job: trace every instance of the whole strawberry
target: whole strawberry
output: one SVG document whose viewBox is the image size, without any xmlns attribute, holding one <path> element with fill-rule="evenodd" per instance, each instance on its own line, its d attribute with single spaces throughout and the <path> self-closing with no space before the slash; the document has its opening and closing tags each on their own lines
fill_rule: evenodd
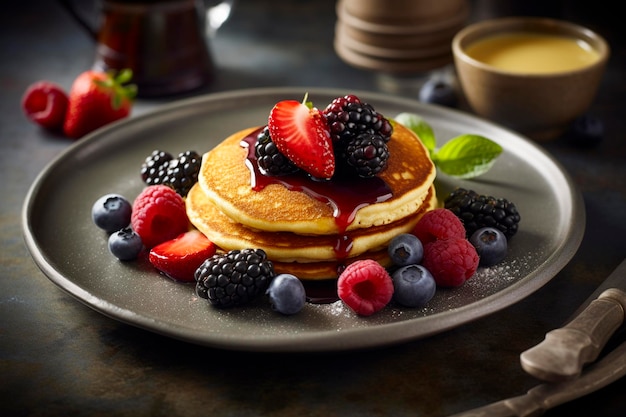
<svg viewBox="0 0 626 417">
<path fill-rule="evenodd" d="M 115 74 L 89 70 L 79 75 L 74 82 L 69 93 L 69 104 L 63 126 L 64 133 L 67 137 L 77 139 L 98 128 L 112 122 L 129 116 L 136 93 L 136 85 L 124 85 L 132 79 L 132 72 L 128 70 L 122 70 L 116 76 Z"/>
</svg>

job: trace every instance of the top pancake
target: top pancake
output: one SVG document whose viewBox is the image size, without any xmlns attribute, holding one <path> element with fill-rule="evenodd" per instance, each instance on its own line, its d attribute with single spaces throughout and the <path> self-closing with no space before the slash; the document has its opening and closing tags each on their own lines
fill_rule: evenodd
<svg viewBox="0 0 626 417">
<path fill-rule="evenodd" d="M 204 155 L 198 181 L 206 196 L 225 214 L 233 220 L 254 229 L 269 231 L 286 231 L 301 234 L 335 234 L 343 232 L 341 225 L 336 221 L 333 207 L 300 191 L 292 191 L 279 184 L 270 184 L 258 191 L 251 188 L 251 171 L 245 164 L 248 150 L 240 144 L 244 138 L 260 128 L 249 128 L 235 133 Z M 393 134 L 388 144 L 390 155 L 387 168 L 377 176 L 391 188 L 392 196 L 385 201 L 366 205 L 358 210 L 346 230 L 351 230 L 388 224 L 415 213 L 425 200 L 436 173 L 435 167 L 429 157 L 428 152 L 416 135 L 402 125 L 395 124 Z"/>
</svg>

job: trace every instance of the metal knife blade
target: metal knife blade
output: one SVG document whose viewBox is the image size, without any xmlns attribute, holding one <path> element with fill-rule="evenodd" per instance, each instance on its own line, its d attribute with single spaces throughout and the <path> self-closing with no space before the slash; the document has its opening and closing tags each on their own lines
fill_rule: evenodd
<svg viewBox="0 0 626 417">
<path fill-rule="evenodd" d="M 595 361 L 607 342 L 618 328 L 623 324 L 626 317 L 626 259 L 617 268 L 592 294 L 581 306 L 567 324 L 560 328 L 548 332 L 541 343 L 523 352 L 520 356 L 521 367 L 528 373 L 540 379 L 553 382 L 559 382 L 574 378 L 579 375 L 586 364 Z"/>
<path fill-rule="evenodd" d="M 586 368 L 579 378 L 567 380 L 559 383 L 544 383 L 529 390 L 526 394 L 493 403 L 489 405 L 456 414 L 449 417 L 520 417 L 539 416 L 554 407 L 588 394 L 606 386 L 626 375 L 626 342 L 622 342 L 619 346 L 605 356 L 599 361 Z"/>
</svg>

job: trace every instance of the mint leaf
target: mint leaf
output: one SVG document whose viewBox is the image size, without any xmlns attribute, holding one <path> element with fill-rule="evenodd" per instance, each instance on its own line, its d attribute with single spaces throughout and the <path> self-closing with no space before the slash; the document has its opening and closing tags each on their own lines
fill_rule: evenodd
<svg viewBox="0 0 626 417">
<path fill-rule="evenodd" d="M 448 175 L 466 179 L 476 177 L 485 173 L 492 167 L 496 159 L 502 152 L 502 147 L 489 139 L 479 135 L 471 134 L 464 134 L 450 140 L 439 150 L 436 145 L 436 139 L 432 127 L 417 114 L 409 113 L 399 113 L 394 120 L 416 133 L 430 153 L 430 157 L 439 170 Z"/>
<path fill-rule="evenodd" d="M 395 117 L 395 121 L 403 125 L 415 133 L 416 133 L 419 138 L 427 149 L 432 155 L 436 148 L 436 139 L 432 127 L 419 116 L 420 115 L 409 113 L 400 113 Z"/>
<path fill-rule="evenodd" d="M 496 159 L 502 152 L 502 147 L 496 143 L 480 135 L 469 134 L 465 134 L 452 139 L 432 155 L 434 162 L 441 171 L 449 175 L 461 178 L 472 178 L 483 174 L 489 170 L 493 165 Z"/>
</svg>

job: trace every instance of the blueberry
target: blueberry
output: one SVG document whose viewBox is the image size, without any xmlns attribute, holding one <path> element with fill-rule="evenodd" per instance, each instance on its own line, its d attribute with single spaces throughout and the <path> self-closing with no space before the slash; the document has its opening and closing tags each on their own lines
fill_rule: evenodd
<svg viewBox="0 0 626 417">
<path fill-rule="evenodd" d="M 506 236 L 498 229 L 489 227 L 485 227 L 477 230 L 472 234 L 469 240 L 471 244 L 475 247 L 480 259 L 479 264 L 482 266 L 491 266 L 500 262 L 506 257 L 508 245 Z"/>
<path fill-rule="evenodd" d="M 414 264 L 401 267 L 392 274 L 392 278 L 394 286 L 394 300 L 401 305 L 408 307 L 421 307 L 427 304 L 431 300 L 435 293 L 436 289 L 436 283 L 431 273 L 426 268 L 421 265 Z"/>
<path fill-rule="evenodd" d="M 404 233 L 396 236 L 391 241 L 388 246 L 388 253 L 393 263 L 398 266 L 402 266 L 421 263 L 424 252 L 422 242 L 413 234 Z"/>
<path fill-rule="evenodd" d="M 432 78 L 424 83 L 420 89 L 418 95 L 419 101 L 426 103 L 430 103 L 450 107 L 456 107 L 458 101 L 457 94 L 453 85 L 445 80 L 438 78 Z"/>
<path fill-rule="evenodd" d="M 306 301 L 306 296 L 304 287 L 302 283 L 296 276 L 289 274 L 278 274 L 271 282 L 266 292 L 269 296 L 272 307 L 274 310 L 286 315 L 290 315 L 298 313 L 303 307 Z"/>
<path fill-rule="evenodd" d="M 92 220 L 98 227 L 109 233 L 112 233 L 128 226 L 131 220 L 132 206 L 128 200 L 119 194 L 108 194 L 99 198 L 94 204 L 92 208 Z"/>
<path fill-rule="evenodd" d="M 136 259 L 143 248 L 143 244 L 139 235 L 129 227 L 127 227 L 110 234 L 108 241 L 108 246 L 109 250 L 114 256 L 123 261 L 127 261 Z"/>
<path fill-rule="evenodd" d="M 600 119 L 588 114 L 586 114 L 575 119 L 565 134 L 565 138 L 573 145 L 581 147 L 592 147 L 598 145 L 602 140 L 604 136 L 604 125 Z"/>
</svg>

